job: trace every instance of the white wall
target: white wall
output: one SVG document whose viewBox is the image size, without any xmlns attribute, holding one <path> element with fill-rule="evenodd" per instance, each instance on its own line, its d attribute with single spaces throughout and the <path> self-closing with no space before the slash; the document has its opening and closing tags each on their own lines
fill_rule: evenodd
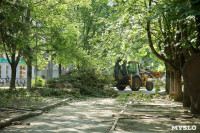
<svg viewBox="0 0 200 133">
<path fill-rule="evenodd" d="M 11 76 L 11 68 L 9 63 L 1 63 L 3 62 L 0 63 L 1 67 L 1 76 L 0 78 L 7 78 L 6 71 L 6 67 L 7 65 L 9 69 L 8 72 L 8 76 L 10 80 Z M 55 78 L 59 76 L 58 71 L 59 71 L 57 66 L 53 66 L 53 78 Z M 18 63 L 18 65 L 16 69 L 17 73 L 16 74 L 16 78 L 20 78 L 20 67 L 22 64 L 23 63 Z M 38 76 L 40 76 L 44 75 L 46 79 L 47 77 L 47 68 L 46 70 L 38 71 Z M 35 72 L 34 74 L 35 69 L 36 68 L 32 67 L 32 78 L 34 78 L 34 76 Z M 25 78 L 27 78 L 27 66 L 25 66 L 26 70 L 26 73 Z M 62 66 L 62 74 L 64 74 L 64 69 Z"/>
<path fill-rule="evenodd" d="M 9 63 L 0 63 L 1 67 L 1 77 L 0 78 L 7 78 L 6 71 L 6 66 L 8 66 L 8 70 L 9 68 L 8 73 L 8 77 L 11 78 L 11 67 Z M 20 78 L 20 67 L 22 64 L 23 63 L 18 63 L 18 65 L 16 69 L 17 73 L 16 71 L 16 78 Z M 25 72 L 26 70 L 25 78 L 27 78 L 27 66 L 25 66 Z M 34 78 L 34 68 L 32 68 L 32 78 Z"/>
<path fill-rule="evenodd" d="M 58 66 L 53 66 L 53 73 L 52 77 L 55 78 L 59 77 L 59 72 L 58 74 L 59 70 Z M 42 77 L 40 76 L 44 75 L 47 80 L 47 74 L 48 68 L 44 69 L 46 70 L 42 70 L 38 71 L 38 76 Z M 64 74 L 64 69 L 62 66 L 62 74 Z"/>
</svg>

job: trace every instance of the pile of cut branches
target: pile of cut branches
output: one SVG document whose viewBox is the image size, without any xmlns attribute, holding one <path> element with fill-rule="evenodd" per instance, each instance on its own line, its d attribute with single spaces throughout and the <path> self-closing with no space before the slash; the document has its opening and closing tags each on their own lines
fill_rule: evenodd
<svg viewBox="0 0 200 133">
<path fill-rule="evenodd" d="M 100 71 L 94 68 L 81 68 L 83 69 L 75 70 L 71 71 L 63 75 L 59 78 L 50 80 L 47 82 L 48 87 L 51 88 L 64 88 L 72 90 L 78 91 L 79 91 L 81 95 L 93 96 L 104 97 L 114 97 L 118 96 L 118 92 L 114 90 L 111 86 L 112 86 L 112 82 L 113 80 L 111 76 L 105 71 Z"/>
</svg>

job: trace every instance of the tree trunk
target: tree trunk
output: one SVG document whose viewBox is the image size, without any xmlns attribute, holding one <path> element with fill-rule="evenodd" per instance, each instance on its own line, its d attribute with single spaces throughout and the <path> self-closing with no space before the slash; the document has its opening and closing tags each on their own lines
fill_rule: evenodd
<svg viewBox="0 0 200 133">
<path fill-rule="evenodd" d="M 32 75 L 32 63 L 33 62 L 29 61 L 27 63 L 27 88 L 30 92 L 31 89 L 31 85 Z"/>
<path fill-rule="evenodd" d="M 170 90 L 169 91 L 173 93 L 174 93 L 174 72 L 172 71 L 170 71 Z"/>
<path fill-rule="evenodd" d="M 170 73 L 170 69 L 168 65 L 164 65 L 166 66 L 166 79 L 165 83 L 166 83 L 165 87 L 165 91 L 166 91 L 168 95 L 170 91 L 170 78 L 171 80 Z"/>
<path fill-rule="evenodd" d="M 197 49 L 200 45 L 200 15 L 196 15 L 198 16 L 195 16 L 195 21 L 196 25 L 197 35 L 196 47 Z M 199 1 L 199 3 L 200 3 L 200 2 Z"/>
<path fill-rule="evenodd" d="M 51 55 L 50 68 L 50 79 L 54 78 L 53 77 L 53 60 L 52 53 L 51 51 Z"/>
<path fill-rule="evenodd" d="M 11 67 L 11 71 L 12 69 L 11 73 L 11 77 L 10 88 L 11 90 L 15 88 L 16 72 L 16 66 L 12 64 Z"/>
<path fill-rule="evenodd" d="M 184 85 L 183 98 L 183 107 L 190 107 L 191 103 L 190 99 L 189 94 L 188 88 L 185 86 Z"/>
<path fill-rule="evenodd" d="M 62 66 L 60 62 L 59 64 L 59 77 L 61 77 L 62 71 Z"/>
<path fill-rule="evenodd" d="M 174 91 L 175 101 L 177 101 L 182 102 L 183 100 L 182 86 L 181 81 L 181 72 L 179 70 L 175 70 L 174 73 Z"/>
<path fill-rule="evenodd" d="M 11 67 L 11 75 L 10 90 L 11 90 L 15 88 L 16 73 L 16 69 L 21 56 L 21 52 L 19 51 L 18 50 L 18 55 L 16 59 L 15 60 L 16 55 L 15 51 L 13 54 L 12 52 L 11 58 L 11 62 L 8 55 L 8 53 L 6 53 L 6 57 Z"/>
</svg>

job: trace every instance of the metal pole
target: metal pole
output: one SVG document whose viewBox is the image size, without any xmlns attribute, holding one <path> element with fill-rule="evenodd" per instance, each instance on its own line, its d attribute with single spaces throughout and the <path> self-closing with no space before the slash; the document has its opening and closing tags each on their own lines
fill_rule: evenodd
<svg viewBox="0 0 200 133">
<path fill-rule="evenodd" d="M 36 60 L 35 73 L 35 87 L 37 87 L 37 50 L 38 36 L 38 32 L 37 21 L 36 24 Z"/>
<path fill-rule="evenodd" d="M 50 61 L 48 61 L 47 72 L 47 79 L 50 79 L 51 75 L 50 77 L 51 74 L 50 73 Z"/>
<path fill-rule="evenodd" d="M 50 57 L 51 55 L 50 68 L 50 78 L 54 77 L 53 76 L 53 61 L 52 52 L 51 50 L 51 54 Z M 51 46 L 53 42 L 53 40 L 52 29 L 51 31 Z"/>
<path fill-rule="evenodd" d="M 54 77 L 53 76 L 53 63 L 52 52 L 51 50 L 51 55 L 50 68 L 50 78 Z"/>
</svg>

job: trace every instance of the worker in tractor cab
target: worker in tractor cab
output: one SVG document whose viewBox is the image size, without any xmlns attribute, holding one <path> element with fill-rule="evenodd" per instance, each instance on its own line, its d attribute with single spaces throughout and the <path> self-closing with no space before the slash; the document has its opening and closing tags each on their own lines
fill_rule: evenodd
<svg viewBox="0 0 200 133">
<path fill-rule="evenodd" d="M 118 59 L 116 63 L 115 62 L 114 73 L 115 75 L 114 76 L 116 81 L 120 80 L 119 79 L 120 67 L 120 66 L 119 62 L 123 59 L 119 58 Z"/>
<path fill-rule="evenodd" d="M 129 61 L 128 63 L 127 70 L 128 68 L 128 72 L 129 74 L 135 72 L 135 66 L 132 61 Z"/>
<path fill-rule="evenodd" d="M 125 77 L 127 81 L 129 78 L 129 76 L 126 64 L 128 63 L 126 62 L 128 61 L 124 60 L 122 65 L 121 66 L 121 71 L 124 77 L 124 79 Z"/>
</svg>

